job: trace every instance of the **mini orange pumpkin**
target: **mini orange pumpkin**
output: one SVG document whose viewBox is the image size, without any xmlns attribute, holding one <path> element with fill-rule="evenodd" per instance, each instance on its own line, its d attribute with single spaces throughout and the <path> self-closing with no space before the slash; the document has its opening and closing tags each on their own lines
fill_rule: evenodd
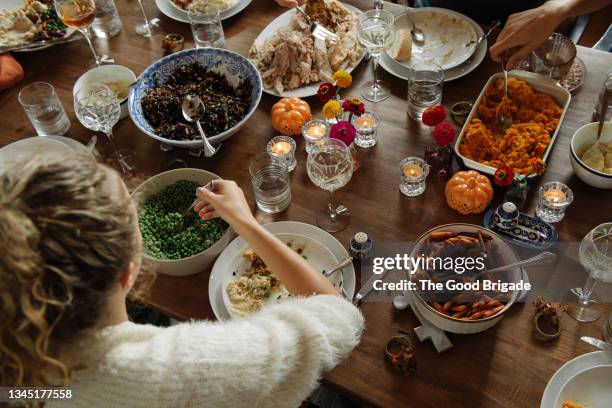
<svg viewBox="0 0 612 408">
<path fill-rule="evenodd" d="M 451 179 L 447 182 L 445 189 L 445 194 L 448 205 L 462 214 L 477 214 L 483 212 L 490 203 L 493 197 L 493 189 L 488 178 L 476 171 L 460 171 L 454 174 Z"/>
<path fill-rule="evenodd" d="M 282 98 L 272 107 L 271 114 L 272 124 L 275 129 L 284 135 L 300 135 L 303 124 L 310 120 L 312 116 L 309 104 L 299 98 Z"/>
</svg>

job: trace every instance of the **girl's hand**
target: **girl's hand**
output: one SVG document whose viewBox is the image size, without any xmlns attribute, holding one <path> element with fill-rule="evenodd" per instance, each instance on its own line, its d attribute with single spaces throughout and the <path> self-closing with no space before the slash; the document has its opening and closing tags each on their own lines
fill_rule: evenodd
<svg viewBox="0 0 612 408">
<path fill-rule="evenodd" d="M 234 181 L 224 180 L 214 180 L 213 187 L 213 191 L 200 187 L 196 190 L 196 194 L 202 201 L 195 206 L 194 210 L 198 213 L 201 218 L 206 220 L 217 217 L 221 217 L 227 222 L 236 230 L 242 226 L 257 222 L 253 216 L 242 190 Z"/>
<path fill-rule="evenodd" d="M 511 15 L 508 19 L 495 44 L 490 47 L 490 54 L 492 59 L 499 62 L 500 56 L 504 51 L 508 50 L 517 49 L 509 56 L 506 68 L 510 69 L 517 63 L 527 56 L 533 51 L 539 47 L 564 20 L 564 15 L 561 10 L 557 1 L 551 0 L 536 8 Z"/>
<path fill-rule="evenodd" d="M 276 0 L 276 2 L 280 5 L 284 7 L 290 8 L 294 8 L 302 5 L 306 3 L 308 1 L 306 0 Z"/>
</svg>

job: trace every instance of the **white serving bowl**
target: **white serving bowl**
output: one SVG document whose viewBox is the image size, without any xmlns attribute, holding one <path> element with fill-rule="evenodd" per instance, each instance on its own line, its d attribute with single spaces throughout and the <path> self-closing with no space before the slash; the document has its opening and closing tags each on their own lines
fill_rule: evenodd
<svg viewBox="0 0 612 408">
<path fill-rule="evenodd" d="M 568 380 L 563 386 L 556 400 L 554 407 L 562 407 L 564 401 L 568 400 L 579 404 L 582 406 L 592 408 L 609 408 L 612 401 L 612 388 L 611 384 L 612 374 L 612 365 L 600 365 L 585 369 Z"/>
<path fill-rule="evenodd" d="M 595 143 L 598 123 L 589 123 L 579 128 L 572 137 L 570 147 L 570 160 L 574 171 L 578 177 L 585 183 L 591 186 L 602 189 L 612 189 L 612 174 L 608 174 L 595 170 L 588 166 L 579 158 L 589 146 Z M 605 122 L 600 141 L 608 143 L 612 140 L 612 122 Z"/>
<path fill-rule="evenodd" d="M 500 321 L 507 310 L 511 307 L 521 294 L 521 291 L 513 291 L 510 300 L 501 311 L 489 317 L 475 320 L 464 320 L 451 317 L 437 311 L 422 298 L 418 290 L 415 290 L 415 305 L 419 311 L 430 323 L 443 330 L 448 332 L 460 334 L 470 334 L 482 332 L 492 327 Z M 432 232 L 439 231 L 462 232 L 475 232 L 479 231 L 493 237 L 493 242 L 498 246 L 498 256 L 502 259 L 504 265 L 520 261 L 520 259 L 510 244 L 503 240 L 499 235 L 492 231 L 483 227 L 477 225 L 462 223 L 455 223 L 440 226 L 433 228 L 426 232 L 417 240 L 410 257 L 418 257 L 421 253 L 421 246 Z M 524 273 L 523 269 L 519 267 L 511 270 L 505 273 L 499 273 L 495 276 L 503 281 L 512 282 L 519 282 L 522 278 Z"/>
<path fill-rule="evenodd" d="M 133 71 L 124 66 L 118 65 L 103 65 L 94 68 L 84 73 L 76 82 L 73 88 L 73 98 L 83 86 L 95 83 L 105 83 L 119 81 L 129 81 L 130 84 L 136 81 L 137 78 Z M 127 103 L 129 95 L 129 89 L 126 96 L 120 100 L 121 112 L 120 119 L 127 117 L 129 113 Z"/>
<path fill-rule="evenodd" d="M 218 256 L 230 242 L 231 228 L 228 228 L 224 234 L 217 242 L 207 249 L 190 257 L 173 260 L 162 260 L 150 257 L 143 251 L 143 259 L 147 265 L 152 267 L 158 272 L 163 274 L 177 276 L 182 276 L 194 274 L 209 268 Z M 168 186 L 178 181 L 185 180 L 196 182 L 200 185 L 204 185 L 213 180 L 221 178 L 213 173 L 204 170 L 192 168 L 182 168 L 164 172 L 156 175 L 148 179 L 137 187 L 132 193 L 132 197 L 138 202 L 144 202 L 147 198 Z"/>
</svg>

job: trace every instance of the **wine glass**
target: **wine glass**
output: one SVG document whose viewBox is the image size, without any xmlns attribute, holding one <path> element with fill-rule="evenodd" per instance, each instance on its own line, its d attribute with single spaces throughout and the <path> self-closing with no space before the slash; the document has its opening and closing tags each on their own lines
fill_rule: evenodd
<svg viewBox="0 0 612 408">
<path fill-rule="evenodd" d="M 581 322 L 591 322 L 597 320 L 602 314 L 588 307 L 590 303 L 597 302 L 597 298 L 593 294 L 593 290 L 598 280 L 612 284 L 612 222 L 602 224 L 596 227 L 585 236 L 580 245 L 579 252 L 579 259 L 582 266 L 586 269 L 589 274 L 586 282 L 582 288 L 573 288 L 570 292 L 578 297 L 576 305 L 572 306 L 568 313 L 574 319 Z"/>
<path fill-rule="evenodd" d="M 135 30 L 137 34 L 147 38 L 151 37 L 152 33 L 152 29 L 156 29 L 159 27 L 160 21 L 157 17 L 150 20 L 148 18 L 145 9 L 143 5 L 142 0 L 138 0 L 138 3 L 144 18 L 144 22 L 136 25 Z"/>
<path fill-rule="evenodd" d="M 94 56 L 96 65 L 99 66 L 104 62 L 113 63 L 113 59 L 107 55 L 98 56 L 89 36 L 88 30 L 95 18 L 96 13 L 96 9 L 94 0 L 55 0 L 55 8 L 58 15 L 62 22 L 69 27 L 79 30 L 85 38 Z"/>
<path fill-rule="evenodd" d="M 112 129 L 119 119 L 121 111 L 120 104 L 115 94 L 110 88 L 103 84 L 93 83 L 82 88 L 76 93 L 74 102 L 76 115 L 82 125 L 91 130 L 104 132 L 110 140 L 113 150 L 112 159 L 117 161 L 120 169 L 123 174 L 127 174 L 131 171 L 133 167 L 129 162 L 133 155 L 127 152 L 123 152 L 118 150 L 115 144 Z"/>
<path fill-rule="evenodd" d="M 328 139 L 314 146 L 311 153 L 308 154 L 307 165 L 307 170 L 309 177 L 314 184 L 320 188 L 329 191 L 330 197 L 330 203 L 318 212 L 317 217 L 317 225 L 326 231 L 331 232 L 337 232 L 342 230 L 347 227 L 350 221 L 347 208 L 343 206 L 334 204 L 333 196 L 333 192 L 347 184 L 352 176 L 353 170 L 353 159 L 349 149 L 342 141 L 335 139 Z"/>
<path fill-rule="evenodd" d="M 388 84 L 382 81 L 378 80 L 377 74 L 378 62 L 380 55 L 392 45 L 395 40 L 394 16 L 388 11 L 380 9 L 375 9 L 367 11 L 361 15 L 360 22 L 358 26 L 358 41 L 372 56 L 374 76 L 374 80 L 365 82 L 361 88 L 361 93 L 364 99 L 375 102 L 381 101 L 387 99 L 391 94 Z"/>
</svg>

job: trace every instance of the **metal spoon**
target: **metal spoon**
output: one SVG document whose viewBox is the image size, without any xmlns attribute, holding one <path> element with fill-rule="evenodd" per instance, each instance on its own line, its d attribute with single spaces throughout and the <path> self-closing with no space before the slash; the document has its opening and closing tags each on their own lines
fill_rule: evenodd
<svg viewBox="0 0 612 408">
<path fill-rule="evenodd" d="M 606 88 L 603 95 L 602 102 L 601 110 L 598 127 L 596 141 L 599 141 L 604 125 L 606 117 L 609 104 L 610 97 L 612 96 L 612 88 Z"/>
<path fill-rule="evenodd" d="M 468 47 L 475 43 L 476 45 L 475 50 L 481 44 L 483 40 L 487 39 L 494 30 L 501 25 L 501 21 L 499 20 L 495 20 L 492 24 L 490 28 L 485 34 L 481 36 L 476 40 L 472 40 L 464 44 L 465 47 Z"/>
<path fill-rule="evenodd" d="M 612 344 L 589 336 L 582 336 L 580 340 L 595 347 L 603 351 L 605 351 L 612 352 Z"/>
<path fill-rule="evenodd" d="M 412 18 L 409 18 L 409 19 L 411 23 L 411 28 L 410 30 L 412 38 L 414 43 L 420 46 L 424 44 L 425 40 L 425 35 L 423 31 L 421 29 L 417 28 Z"/>
<path fill-rule="evenodd" d="M 329 277 L 335 273 L 336 272 L 343 269 L 345 267 L 352 263 L 353 259 L 353 258 L 349 256 L 339 263 L 334 267 L 331 269 L 322 273 L 325 277 Z"/>
<path fill-rule="evenodd" d="M 195 122 L 201 138 L 202 139 L 205 157 L 211 157 L 216 153 L 216 149 L 209 142 L 201 125 L 200 120 L 203 116 L 205 112 L 205 106 L 199 95 L 192 94 L 185 97 L 182 102 L 182 114 L 185 119 L 190 122 Z"/>
<path fill-rule="evenodd" d="M 506 67 L 508 55 L 506 52 L 503 52 L 500 57 L 502 68 L 504 75 L 504 95 L 507 99 L 508 95 L 508 71 Z M 504 134 L 507 129 L 511 127 L 513 122 L 512 117 L 502 115 L 497 116 L 498 125 Z"/>
</svg>

